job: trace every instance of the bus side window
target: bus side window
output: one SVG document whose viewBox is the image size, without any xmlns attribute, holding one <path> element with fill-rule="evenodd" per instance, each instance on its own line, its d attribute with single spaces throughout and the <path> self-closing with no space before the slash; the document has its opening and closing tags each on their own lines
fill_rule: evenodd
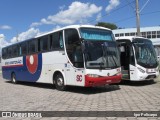
<svg viewBox="0 0 160 120">
<path fill-rule="evenodd" d="M 8 48 L 8 54 L 7 58 L 11 58 L 12 56 L 12 46 L 11 46 L 9 47 Z"/>
<path fill-rule="evenodd" d="M 3 48 L 2 51 L 2 58 L 5 59 L 7 58 L 8 53 L 7 52 L 7 48 Z"/>
<path fill-rule="evenodd" d="M 63 41 L 63 33 L 61 32 L 59 32 L 59 42 L 60 48 L 64 48 Z"/>
<path fill-rule="evenodd" d="M 37 47 L 37 40 L 33 40 L 29 41 L 29 54 L 33 54 L 36 53 L 38 48 Z"/>
<path fill-rule="evenodd" d="M 17 57 L 19 55 L 18 52 L 19 54 L 18 49 L 18 45 L 13 45 L 12 48 L 12 57 Z"/>
<path fill-rule="evenodd" d="M 52 35 L 49 35 L 49 50 L 52 50 L 53 48 L 53 42 Z"/>
<path fill-rule="evenodd" d="M 135 59 L 133 49 L 132 45 L 130 48 L 130 64 L 135 65 Z"/>
<path fill-rule="evenodd" d="M 50 41 L 49 39 L 50 43 L 49 41 L 49 46 L 50 50 L 57 49 L 63 49 L 64 48 L 63 41 L 63 32 L 61 31 L 54 33 L 49 36 Z"/>
<path fill-rule="evenodd" d="M 49 50 L 48 49 L 48 36 L 44 36 L 38 39 L 38 51 L 41 52 Z"/>
<path fill-rule="evenodd" d="M 19 56 L 23 55 L 22 54 L 22 49 L 20 45 L 19 47 Z"/>
<path fill-rule="evenodd" d="M 27 42 L 24 42 L 20 44 L 20 53 L 19 51 L 20 55 L 27 55 L 28 53 L 28 46 Z"/>
</svg>

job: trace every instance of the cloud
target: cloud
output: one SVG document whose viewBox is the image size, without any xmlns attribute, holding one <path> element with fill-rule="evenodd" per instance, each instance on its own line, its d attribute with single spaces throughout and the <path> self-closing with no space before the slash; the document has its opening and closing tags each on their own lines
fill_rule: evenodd
<svg viewBox="0 0 160 120">
<path fill-rule="evenodd" d="M 66 6 L 64 5 L 62 6 L 59 7 L 59 8 L 62 12 Z"/>
<path fill-rule="evenodd" d="M 58 25 L 56 27 L 55 25 L 55 29 L 54 27 L 53 30 L 57 30 L 61 28 L 62 27 Z"/>
<path fill-rule="evenodd" d="M 9 30 L 13 28 L 7 25 L 2 25 L 1 27 L 0 25 L 0 29 L 5 30 Z"/>
<path fill-rule="evenodd" d="M 51 15 L 46 18 L 41 19 L 41 21 L 40 22 L 36 22 L 31 24 L 31 27 L 36 26 L 42 25 L 45 24 L 53 24 L 53 25 L 57 24 L 62 25 L 66 25 L 78 23 L 86 22 L 88 18 L 90 18 L 94 15 L 98 14 L 102 9 L 101 5 L 100 7 L 99 7 L 94 4 L 78 2 L 79 1 L 76 1 L 72 3 L 68 8 L 69 9 L 63 10 L 64 8 L 60 10 L 57 14 L 53 15 Z"/>
<path fill-rule="evenodd" d="M 109 5 L 105 8 L 107 9 L 105 9 L 108 14 L 112 9 L 113 9 L 117 7 L 120 3 L 120 0 L 110 0 L 109 3 Z"/>
<path fill-rule="evenodd" d="M 5 38 L 4 34 L 0 34 L 0 55 L 1 57 L 1 52 L 2 48 L 10 44 L 5 40 Z"/>
<path fill-rule="evenodd" d="M 96 18 L 96 21 L 100 21 L 102 17 L 102 15 L 103 14 L 99 13 Z"/>
<path fill-rule="evenodd" d="M 13 37 L 10 41 L 12 42 L 10 43 L 14 43 L 16 42 L 18 41 L 16 40 L 21 41 L 32 38 L 40 34 L 40 30 L 39 29 L 31 28 L 30 29 L 26 31 L 19 34 L 17 35 L 19 36 Z"/>
</svg>

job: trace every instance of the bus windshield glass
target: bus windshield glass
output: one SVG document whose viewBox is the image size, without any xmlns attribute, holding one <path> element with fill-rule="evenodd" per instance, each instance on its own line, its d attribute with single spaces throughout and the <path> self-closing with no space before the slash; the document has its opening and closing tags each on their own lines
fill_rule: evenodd
<svg viewBox="0 0 160 120">
<path fill-rule="evenodd" d="M 112 36 L 112 32 L 110 31 L 100 29 L 86 28 L 81 28 L 80 32 L 81 30 L 81 37 L 86 40 L 91 40 L 94 41 L 92 40 L 98 41 L 96 40 L 107 41 L 113 41 Z"/>
<path fill-rule="evenodd" d="M 150 40 L 142 39 L 138 38 L 140 39 L 137 39 L 133 40 L 133 44 L 135 48 L 136 52 L 136 56 L 137 62 L 138 64 L 144 67 L 157 67 L 158 64 L 157 61 L 155 50 L 153 46 L 151 41 Z"/>
<path fill-rule="evenodd" d="M 116 42 L 113 39 L 115 38 L 112 36 L 112 32 L 107 30 L 95 29 L 82 28 L 80 31 L 81 31 L 81 36 L 84 40 L 84 48 L 85 46 L 84 52 L 86 68 L 93 69 L 108 69 L 120 67 L 120 60 L 119 53 Z"/>
</svg>

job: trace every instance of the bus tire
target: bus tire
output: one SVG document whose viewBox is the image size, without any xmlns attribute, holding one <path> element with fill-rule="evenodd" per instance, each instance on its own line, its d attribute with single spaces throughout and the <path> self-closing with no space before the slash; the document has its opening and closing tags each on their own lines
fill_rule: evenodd
<svg viewBox="0 0 160 120">
<path fill-rule="evenodd" d="M 62 75 L 62 73 L 61 75 L 60 73 L 56 75 L 55 80 L 55 85 L 57 90 L 62 91 L 66 90 L 66 86 L 64 84 L 64 79 Z"/>
<path fill-rule="evenodd" d="M 12 73 L 11 78 L 11 82 L 15 84 L 17 84 L 16 76 L 15 73 Z"/>
</svg>

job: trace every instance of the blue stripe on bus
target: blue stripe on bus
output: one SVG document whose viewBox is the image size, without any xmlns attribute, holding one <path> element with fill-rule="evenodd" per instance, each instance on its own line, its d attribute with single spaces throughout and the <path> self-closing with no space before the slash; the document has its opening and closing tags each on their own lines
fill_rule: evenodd
<svg viewBox="0 0 160 120">
<path fill-rule="evenodd" d="M 3 78 L 11 80 L 11 74 L 14 72 L 16 76 L 16 80 L 21 81 L 23 81 L 36 82 L 40 77 L 42 69 L 42 54 L 40 54 L 42 53 L 38 54 L 38 65 L 36 70 L 35 73 L 33 73 L 29 72 L 29 71 L 26 64 L 26 56 L 23 57 L 23 66 L 14 66 L 14 67 L 12 66 L 2 67 Z"/>
</svg>

